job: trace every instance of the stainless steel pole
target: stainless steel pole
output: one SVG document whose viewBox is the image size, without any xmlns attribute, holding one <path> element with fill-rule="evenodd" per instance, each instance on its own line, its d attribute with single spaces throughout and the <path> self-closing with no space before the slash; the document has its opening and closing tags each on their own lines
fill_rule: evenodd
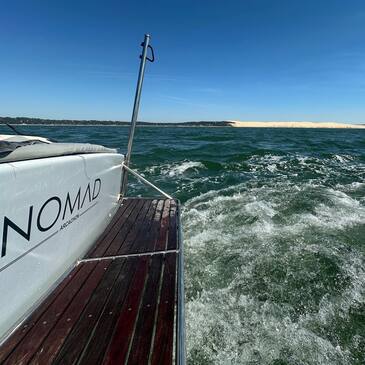
<svg viewBox="0 0 365 365">
<path fill-rule="evenodd" d="M 133 110 L 130 128 L 128 144 L 127 153 L 125 157 L 124 165 L 129 166 L 131 155 L 134 136 L 138 115 L 141 93 L 143 82 L 148 49 L 150 38 L 150 34 L 145 34 L 143 45 L 143 50 L 142 52 L 140 65 L 138 78 L 136 91 Z M 127 185 L 128 179 L 127 170 L 123 168 L 123 173 L 121 191 L 121 195 L 124 196 L 127 191 Z"/>
</svg>

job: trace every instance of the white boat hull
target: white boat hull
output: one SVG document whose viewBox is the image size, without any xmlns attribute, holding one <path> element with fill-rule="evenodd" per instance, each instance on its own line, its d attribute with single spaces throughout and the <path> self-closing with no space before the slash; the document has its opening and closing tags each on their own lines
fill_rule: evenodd
<svg viewBox="0 0 365 365">
<path fill-rule="evenodd" d="M 2 240 L 0 263 L 0 339 L 6 336 L 54 286 L 57 281 L 74 265 L 75 261 L 87 251 L 106 227 L 116 210 L 120 189 L 122 155 L 110 153 L 97 153 L 56 157 L 0 164 L 0 236 Z"/>
</svg>

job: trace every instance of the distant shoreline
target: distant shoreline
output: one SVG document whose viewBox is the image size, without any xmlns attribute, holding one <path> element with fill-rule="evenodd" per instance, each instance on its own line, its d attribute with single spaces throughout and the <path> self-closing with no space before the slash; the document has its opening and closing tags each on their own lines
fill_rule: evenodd
<svg viewBox="0 0 365 365">
<path fill-rule="evenodd" d="M 55 120 L 38 118 L 18 117 L 0 117 L 0 125 L 3 124 L 17 125 L 19 126 L 23 125 L 50 126 L 106 126 L 129 127 L 131 122 L 123 121 L 111 121 L 89 120 Z M 137 126 L 140 127 L 206 127 L 231 127 L 227 121 L 203 121 L 183 122 L 173 123 L 155 122 L 150 122 L 138 121 Z"/>
<path fill-rule="evenodd" d="M 198 121 L 188 122 L 168 123 L 162 122 L 158 123 L 138 121 L 137 126 L 140 127 L 186 128 L 219 128 L 223 127 L 236 128 L 310 128 L 341 129 L 365 129 L 365 124 L 352 124 L 332 122 L 281 122 L 283 121 L 271 122 L 243 121 L 226 120 L 228 121 Z M 0 117 L 0 125 L 5 125 L 7 124 L 19 126 L 45 126 L 49 127 L 56 126 L 71 126 L 86 127 L 90 126 L 101 127 L 105 126 L 116 127 L 129 127 L 131 122 L 123 121 L 110 121 L 88 120 L 56 120 L 36 118 L 20 117 Z"/>
<path fill-rule="evenodd" d="M 230 121 L 229 123 L 232 127 L 237 128 L 306 128 L 313 129 L 311 128 L 338 129 L 365 129 L 365 124 L 351 124 L 332 122 L 269 122 L 237 121 Z"/>
<path fill-rule="evenodd" d="M 71 127 L 75 126 L 76 127 L 106 127 L 104 126 L 113 127 L 124 127 L 128 128 L 130 125 L 120 124 L 121 125 L 115 124 L 59 124 L 53 123 L 55 124 L 35 123 L 9 123 L 7 124 L 18 126 L 46 126 L 51 127 L 55 126 L 59 127 L 60 126 Z M 174 123 L 158 124 L 141 124 L 137 123 L 137 128 L 144 127 L 151 128 L 210 128 L 232 128 L 232 125 L 183 125 L 179 124 L 175 125 Z M 0 123 L 0 126 L 6 126 L 6 123 Z"/>
</svg>

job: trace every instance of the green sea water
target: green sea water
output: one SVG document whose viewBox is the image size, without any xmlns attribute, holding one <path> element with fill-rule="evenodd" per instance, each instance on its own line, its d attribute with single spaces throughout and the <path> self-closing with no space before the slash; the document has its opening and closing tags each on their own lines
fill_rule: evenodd
<svg viewBox="0 0 365 365">
<path fill-rule="evenodd" d="M 181 200 L 186 272 L 187 359 L 189 364 L 261 364 L 265 365 L 304 364 L 365 364 L 365 130 L 186 128 L 167 128 L 145 127 L 137 129 L 132 159 L 133 167 L 168 193 Z M 56 127 L 18 126 L 22 132 L 51 137 L 59 141 L 98 143 L 126 151 L 128 128 L 116 127 Z M 129 195 L 154 195 L 135 180 L 130 179 Z M 1 125 L 0 134 L 9 131 Z"/>
</svg>

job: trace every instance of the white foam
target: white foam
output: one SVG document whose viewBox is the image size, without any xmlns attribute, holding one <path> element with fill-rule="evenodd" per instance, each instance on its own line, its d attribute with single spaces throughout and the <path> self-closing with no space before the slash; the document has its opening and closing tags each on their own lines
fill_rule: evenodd
<svg viewBox="0 0 365 365">
<path fill-rule="evenodd" d="M 205 168 L 203 164 L 201 162 L 193 161 L 188 161 L 172 166 L 171 165 L 170 171 L 167 172 L 167 174 L 171 177 L 184 174 L 184 173 L 189 170 L 198 171 L 196 170 L 201 169 Z"/>
<path fill-rule="evenodd" d="M 349 311 L 365 301 L 365 287 L 364 254 L 355 247 L 345 248 L 339 233 L 365 224 L 365 205 L 350 193 L 359 188 L 357 184 L 341 190 L 324 186 L 317 181 L 306 182 L 299 185 L 285 180 L 273 180 L 262 186 L 245 183 L 219 190 L 207 192 L 186 202 L 183 211 L 183 221 L 187 268 L 186 282 L 188 299 L 187 306 L 188 360 L 193 363 L 228 364 L 271 364 L 278 359 L 290 359 L 291 363 L 320 364 L 351 364 L 351 355 L 348 349 L 331 342 L 326 337 L 314 332 L 312 328 L 328 326 L 341 315 L 348 319 Z M 338 294 L 327 291 L 321 281 L 305 285 L 315 285 L 324 293 L 317 310 L 309 309 L 295 319 L 292 315 L 295 310 L 289 296 L 295 295 L 290 283 L 319 275 L 310 265 L 306 265 L 302 258 L 316 261 L 316 257 L 325 257 L 338 265 L 342 276 L 348 277 L 347 285 Z M 269 293 L 279 293 L 288 290 L 288 303 L 271 301 Z M 287 272 L 282 282 L 277 280 L 269 273 L 277 267 Z M 257 284 L 268 288 L 262 289 L 266 299 L 261 299 L 255 291 Z M 299 198 L 303 200 L 303 210 L 295 208 Z M 304 309 L 313 304 L 303 302 Z M 261 273 L 260 268 L 269 271 Z M 294 289 L 300 292 L 301 287 Z"/>
<path fill-rule="evenodd" d="M 184 161 L 182 162 L 172 163 L 156 165 L 149 166 L 145 171 L 152 174 L 159 174 L 171 177 L 179 176 L 185 174 L 188 170 L 192 171 L 197 172 L 201 169 L 206 169 L 203 163 L 196 161 Z"/>
</svg>

